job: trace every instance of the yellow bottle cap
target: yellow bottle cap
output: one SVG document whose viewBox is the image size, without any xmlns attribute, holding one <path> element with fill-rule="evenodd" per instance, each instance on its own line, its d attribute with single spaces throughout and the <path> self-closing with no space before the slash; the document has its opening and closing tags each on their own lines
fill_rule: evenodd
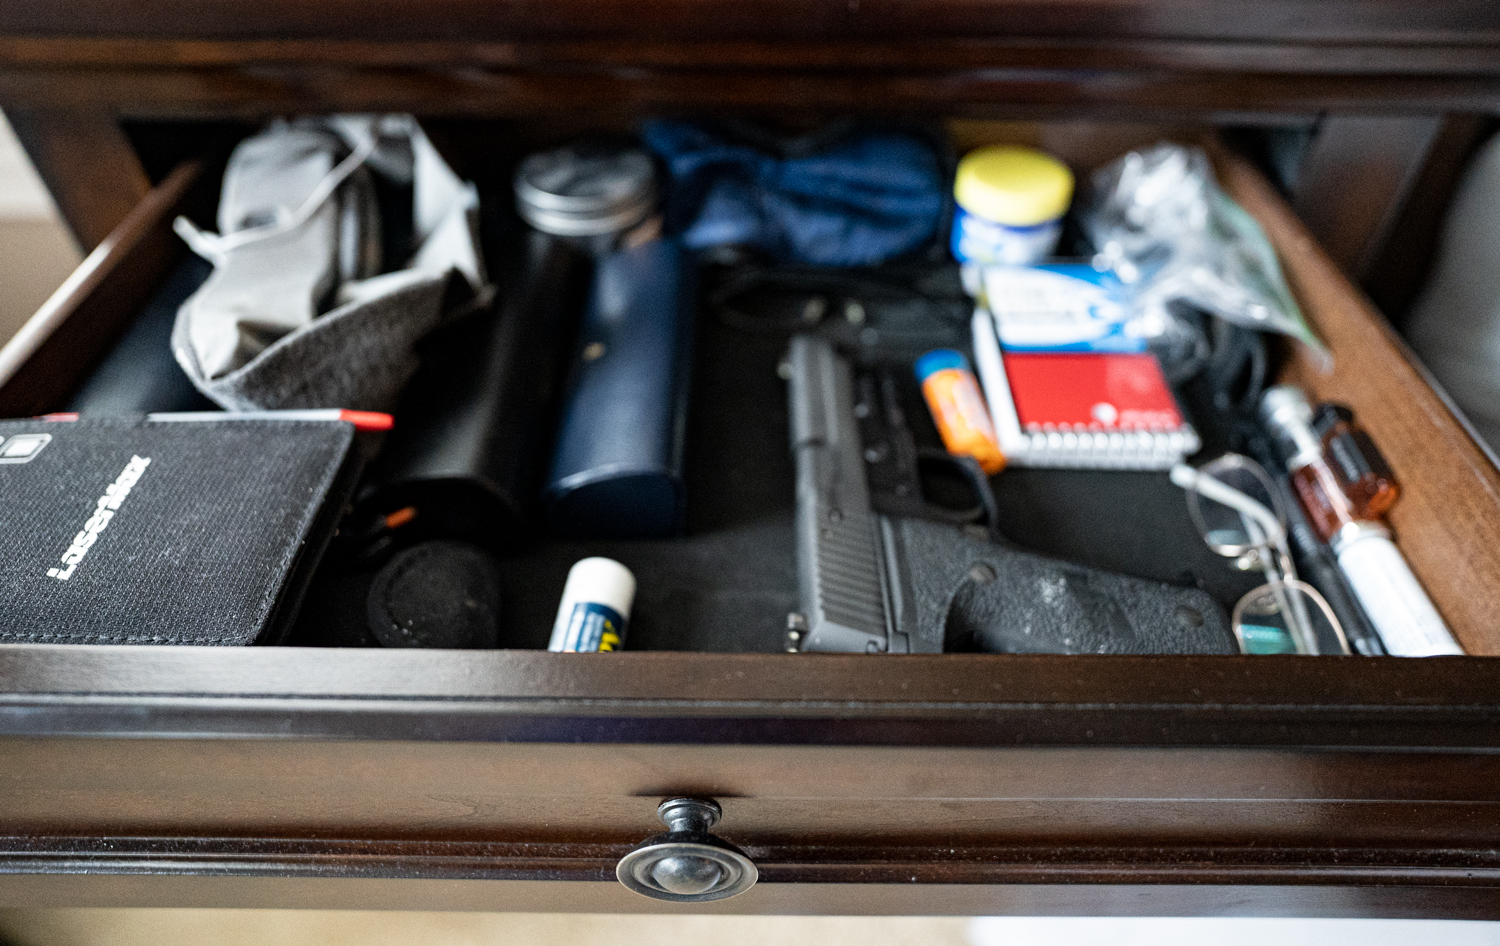
<svg viewBox="0 0 1500 946">
<path fill-rule="evenodd" d="M 1014 227 L 1034 226 L 1062 217 L 1069 208 L 1075 180 L 1068 167 L 1049 155 L 1031 148 L 1008 146 L 993 146 L 977 149 L 964 156 L 958 165 L 954 187 L 955 198 L 963 209 L 984 219 Z"/>
</svg>

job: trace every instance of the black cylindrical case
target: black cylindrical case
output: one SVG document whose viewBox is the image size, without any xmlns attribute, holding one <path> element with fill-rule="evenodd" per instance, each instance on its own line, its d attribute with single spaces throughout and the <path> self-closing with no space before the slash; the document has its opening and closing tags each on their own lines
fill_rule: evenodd
<svg viewBox="0 0 1500 946">
<path fill-rule="evenodd" d="M 560 538 L 664 538 L 682 532 L 685 519 L 683 453 L 691 359 L 691 332 L 694 307 L 691 259 L 675 240 L 657 240 L 615 252 L 598 262 L 589 304 L 579 336 L 546 495 L 549 530 Z"/>
<path fill-rule="evenodd" d="M 587 293 L 591 260 L 582 250 L 556 238 L 531 231 L 523 239 L 520 262 L 496 311 L 472 317 L 438 332 L 423 345 L 421 366 L 396 412 L 395 424 L 372 471 L 361 507 L 380 514 L 414 506 L 418 515 L 402 532 L 411 536 L 475 541 L 498 549 L 510 546 L 530 531 L 567 362 Z"/>
<path fill-rule="evenodd" d="M 178 309 L 212 273 L 212 265 L 196 256 L 185 256 L 107 356 L 97 366 L 64 409 L 83 416 L 136 415 L 161 412 L 210 411 L 220 408 L 196 389 L 173 356 L 170 340 Z"/>
</svg>

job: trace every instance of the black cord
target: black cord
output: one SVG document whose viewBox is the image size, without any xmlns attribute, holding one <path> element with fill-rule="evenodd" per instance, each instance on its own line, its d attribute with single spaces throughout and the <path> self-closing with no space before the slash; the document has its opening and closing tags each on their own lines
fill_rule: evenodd
<svg viewBox="0 0 1500 946">
<path fill-rule="evenodd" d="M 1235 325 L 1223 320 L 1213 319 L 1213 355 L 1203 371 L 1213 393 L 1214 407 L 1219 410 L 1238 414 L 1253 413 L 1264 390 L 1268 371 L 1268 359 L 1264 337 L 1260 332 Z"/>
</svg>

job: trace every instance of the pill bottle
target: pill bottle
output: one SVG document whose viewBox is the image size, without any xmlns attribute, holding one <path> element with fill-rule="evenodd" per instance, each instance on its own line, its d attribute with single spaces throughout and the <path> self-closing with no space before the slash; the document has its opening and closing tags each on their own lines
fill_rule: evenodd
<svg viewBox="0 0 1500 946">
<path fill-rule="evenodd" d="M 636 581 L 632 572 L 619 562 L 604 557 L 589 557 L 574 564 L 567 577 L 548 650 L 555 652 L 610 652 L 622 649 L 636 589 Z"/>
<path fill-rule="evenodd" d="M 1063 219 L 1070 205 L 1075 181 L 1067 165 L 1040 151 L 1026 147 L 992 146 L 969 152 L 958 164 L 954 186 L 956 204 L 951 243 L 953 255 L 968 268 L 991 265 L 1026 265 L 1040 262 L 1055 253 Z"/>
<path fill-rule="evenodd" d="M 994 427 L 985 405 L 983 394 L 966 358 L 960 352 L 950 349 L 938 349 L 926 353 L 915 362 L 915 370 L 928 407 L 949 454 L 972 456 L 987 475 L 993 475 L 1005 468 L 1006 459 L 998 444 Z"/>
</svg>

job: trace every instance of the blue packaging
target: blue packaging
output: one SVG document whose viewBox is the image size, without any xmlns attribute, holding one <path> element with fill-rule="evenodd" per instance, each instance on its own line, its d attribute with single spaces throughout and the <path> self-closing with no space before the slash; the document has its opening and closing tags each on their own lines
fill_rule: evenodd
<svg viewBox="0 0 1500 946">
<path fill-rule="evenodd" d="M 559 652 L 580 653 L 613 652 L 622 648 L 627 620 L 618 612 L 606 605 L 596 602 L 578 602 L 573 605 L 563 633 Z"/>
<path fill-rule="evenodd" d="M 1001 347 L 1008 352 L 1084 352 L 1137 353 L 1147 350 L 1147 340 L 1135 331 L 1124 287 L 1113 274 L 1098 271 L 1086 263 L 1061 262 L 1026 266 L 996 266 L 983 269 L 983 299 L 996 320 Z"/>
<path fill-rule="evenodd" d="M 1060 218 L 1029 226 L 1013 226 L 985 219 L 959 206 L 955 208 L 950 243 L 951 252 L 960 263 L 984 266 L 995 265 L 1025 265 L 1053 254 L 1061 235 L 1062 223 Z"/>
</svg>

